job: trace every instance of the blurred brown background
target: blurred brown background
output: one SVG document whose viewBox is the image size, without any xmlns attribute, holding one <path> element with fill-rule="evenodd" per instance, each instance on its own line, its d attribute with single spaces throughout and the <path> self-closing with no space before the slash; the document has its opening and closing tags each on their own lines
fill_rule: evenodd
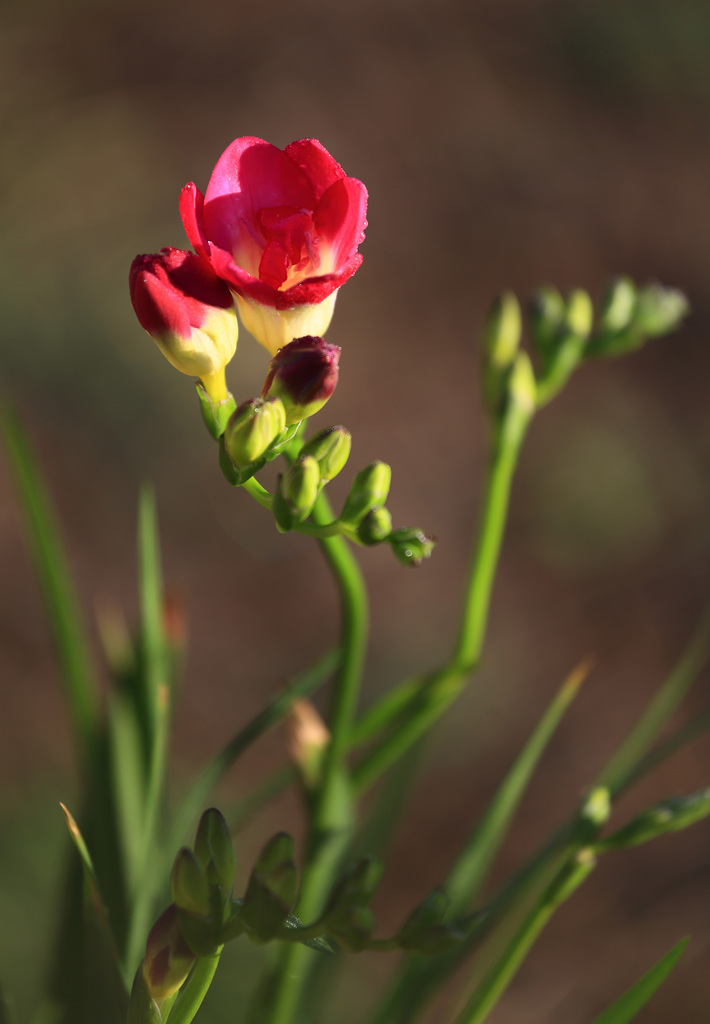
<svg viewBox="0 0 710 1024">
<path fill-rule="evenodd" d="M 524 454 L 493 609 L 485 665 L 468 692 L 438 730 L 388 862 L 379 911 L 385 931 L 443 875 L 507 765 L 565 674 L 581 656 L 593 654 L 598 665 L 542 765 L 497 874 L 513 869 L 571 807 L 679 656 L 706 599 L 710 550 L 710 284 L 710 8 L 702 1 L 365 0 L 350 4 L 225 3 L 5 0 L 1 9 L 0 387 L 24 417 L 55 499 L 87 613 L 110 599 L 135 618 L 134 527 L 138 485 L 152 480 L 158 496 L 166 577 L 187 605 L 190 645 L 175 750 L 176 778 L 183 779 L 234 733 L 287 678 L 330 646 L 338 623 L 332 586 L 311 543 L 278 536 L 268 515 L 222 481 L 189 381 L 172 370 L 138 326 L 128 301 L 127 272 L 134 253 L 185 245 L 176 198 L 188 179 L 205 188 L 215 159 L 235 136 L 254 134 L 279 145 L 314 136 L 371 192 L 364 265 L 341 293 L 329 340 L 343 346 L 340 387 L 319 423 L 344 422 L 354 433 L 353 468 L 379 457 L 393 466 L 392 510 L 398 524 L 422 525 L 440 540 L 432 561 L 411 574 L 382 549 L 361 553 L 372 591 L 373 627 L 365 699 L 441 660 L 452 639 L 485 456 L 484 425 L 477 398 L 477 331 L 493 293 L 507 287 L 525 296 L 540 283 L 587 287 L 598 298 L 608 277 L 621 272 L 686 288 L 694 313 L 682 331 L 625 360 L 586 367 L 535 424 Z M 710 1015 L 710 824 L 610 859 L 553 923 L 492 1020 L 500 1024 L 585 1024 L 685 933 L 694 937 L 681 965 L 639 1022 L 706 1021 Z M 4 458 L 0 462 L 0 954 L 0 978 L 16 985 L 19 1009 L 30 1007 L 50 932 L 51 910 L 36 911 L 58 877 L 66 842 L 55 801 L 74 791 L 69 741 L 50 642 Z M 704 738 L 649 779 L 621 811 L 708 783 L 710 740 Z M 365 976 L 381 981 L 392 961 L 357 958 L 336 1021 L 359 1021 L 369 1000 Z M 242 763 L 221 795 L 227 805 L 283 758 L 281 737 L 271 737 Z M 239 399 L 259 391 L 267 356 L 244 331 L 228 379 Z M 291 797 L 255 820 L 243 836 L 243 865 L 274 828 L 298 828 L 298 804 Z M 227 975 L 205 1021 L 240 1020 Z M 690 705 L 707 704 L 707 674 Z"/>
</svg>

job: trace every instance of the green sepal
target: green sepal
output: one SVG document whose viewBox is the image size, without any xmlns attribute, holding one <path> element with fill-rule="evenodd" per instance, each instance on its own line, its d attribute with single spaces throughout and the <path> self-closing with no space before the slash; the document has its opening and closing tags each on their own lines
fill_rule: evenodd
<svg viewBox="0 0 710 1024">
<path fill-rule="evenodd" d="M 294 857 L 294 843 L 292 837 L 285 833 L 279 833 L 267 842 L 258 857 L 250 877 L 240 914 L 241 920 L 250 938 L 257 943 L 267 942 L 275 937 L 288 917 L 296 899 L 298 887 L 298 880 Z"/>
<path fill-rule="evenodd" d="M 219 402 L 214 402 L 205 390 L 201 382 L 198 379 L 195 383 L 195 387 L 200 403 L 201 414 L 206 427 L 213 439 L 218 440 L 223 435 L 227 422 L 236 408 L 236 401 L 229 392 L 227 398 Z"/>
<path fill-rule="evenodd" d="M 245 483 L 261 469 L 265 464 L 267 460 L 266 454 L 249 465 L 237 467 L 227 451 L 224 440 L 224 435 L 219 440 L 219 462 L 220 468 L 226 480 L 233 486 L 240 486 Z"/>
<path fill-rule="evenodd" d="M 302 426 L 302 422 L 297 422 L 286 427 L 284 431 L 275 439 L 264 454 L 264 459 L 268 462 L 272 461 L 285 451 L 287 450 L 298 434 Z"/>
</svg>

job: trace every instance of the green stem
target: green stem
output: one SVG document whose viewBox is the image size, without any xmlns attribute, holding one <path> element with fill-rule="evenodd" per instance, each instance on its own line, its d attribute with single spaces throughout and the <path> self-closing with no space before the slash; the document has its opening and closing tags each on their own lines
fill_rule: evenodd
<svg viewBox="0 0 710 1024">
<path fill-rule="evenodd" d="M 495 431 L 492 443 L 479 532 L 472 560 L 458 637 L 451 660 L 452 664 L 469 670 L 477 666 L 484 640 L 492 590 L 506 524 L 512 481 L 522 442 L 531 417 L 528 411 L 513 403 L 509 408 L 500 429 Z"/>
<path fill-rule="evenodd" d="M 361 760 L 353 774 L 353 782 L 358 792 L 367 789 L 414 743 L 427 732 L 460 693 L 479 660 L 484 641 L 492 590 L 506 524 L 512 481 L 524 437 L 533 413 L 531 405 L 511 394 L 502 419 L 494 427 L 478 537 L 474 548 L 459 631 L 451 656 L 447 664 L 417 682 L 409 680 L 387 696 L 357 724 L 354 731 L 359 743 L 375 733 L 390 727 L 392 731 Z"/>
<path fill-rule="evenodd" d="M 346 537 L 353 543 L 360 544 L 357 532 L 354 528 L 337 519 L 333 519 L 333 515 L 326 503 L 326 498 L 322 494 L 317 507 L 328 507 L 328 514 L 319 516 L 316 520 L 316 508 L 311 515 L 312 521 L 306 521 L 292 525 L 292 530 L 315 539 L 323 540 L 333 537 Z M 269 510 L 273 509 L 273 495 L 257 481 L 254 476 L 240 486 L 263 507 Z"/>
<path fill-rule="evenodd" d="M 168 1017 L 168 1024 L 191 1024 L 197 1012 L 205 998 L 216 972 L 222 952 L 222 946 L 212 956 L 199 958 L 196 962 L 195 966 L 186 983 L 183 987 Z"/>
<path fill-rule="evenodd" d="M 368 611 L 366 590 L 358 565 L 342 537 L 321 539 L 320 545 L 337 584 L 341 605 L 341 664 L 329 721 L 331 739 L 325 755 L 320 786 L 313 800 L 298 913 L 304 920 L 313 920 L 321 909 L 352 828 L 352 802 L 347 774 L 346 758 L 352 724 L 357 705 L 368 635 Z M 307 959 L 314 954 L 303 945 L 289 945 L 282 951 L 278 974 L 271 991 L 270 1024 L 287 1024 L 292 1020 L 306 980 Z M 326 500 L 321 494 L 313 513 L 315 524 L 326 522 L 333 516 Z"/>
</svg>

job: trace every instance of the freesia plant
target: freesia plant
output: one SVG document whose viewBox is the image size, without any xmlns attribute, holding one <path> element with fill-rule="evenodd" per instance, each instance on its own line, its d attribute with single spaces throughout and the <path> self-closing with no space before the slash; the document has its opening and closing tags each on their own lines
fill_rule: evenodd
<svg viewBox="0 0 710 1024">
<path fill-rule="evenodd" d="M 387 505 L 391 468 L 378 460 L 352 474 L 343 506 L 333 510 L 326 495 L 328 482 L 347 471 L 352 436 L 344 426 L 320 423 L 338 381 L 340 348 L 325 340 L 339 289 L 360 266 L 367 193 L 315 140 L 300 140 L 281 150 L 257 138 L 240 138 L 220 156 L 204 195 L 190 182 L 182 191 L 179 210 L 193 251 L 171 249 L 136 257 L 130 272 L 130 295 L 138 320 L 175 368 L 196 379 L 198 403 L 221 472 L 239 500 L 256 500 L 280 532 L 300 531 L 319 545 L 335 581 L 341 606 L 341 632 L 314 667 L 294 667 L 293 681 L 219 751 L 185 794 L 165 794 L 179 639 L 165 614 L 153 502 L 144 494 L 140 514 L 142 622 L 133 642 L 105 632 L 114 689 L 104 709 L 89 669 L 79 615 L 36 469 L 18 424 L 6 414 L 4 430 L 52 619 L 84 784 L 82 805 L 65 811 L 76 854 L 60 927 L 55 970 L 36 1021 L 183 1024 L 210 1017 L 202 1009 L 226 943 L 273 944 L 276 956 L 232 1018 L 254 1024 L 289 1024 L 322 1020 L 328 984 L 348 953 L 370 950 L 391 958 L 391 982 L 370 1008 L 366 1024 L 405 1024 L 425 1020 L 440 991 L 455 978 L 460 990 L 451 1024 L 477 1024 L 489 1018 L 548 919 L 587 881 L 601 857 L 686 827 L 710 812 L 710 790 L 660 800 L 630 821 L 608 823 L 619 795 L 710 723 L 710 712 L 669 734 L 665 726 L 708 657 L 708 627 L 703 624 L 673 673 L 609 763 L 538 851 L 497 889 L 482 898 L 483 887 L 540 758 L 589 669 L 584 663 L 571 673 L 523 746 L 448 872 L 392 933 L 382 933 L 369 907 L 381 877 L 377 823 L 397 817 L 408 773 L 392 773 L 462 692 L 479 665 L 514 473 L 525 437 L 534 418 L 588 359 L 624 354 L 677 327 L 688 309 L 682 293 L 656 284 L 638 287 L 625 277 L 614 281 L 596 311 L 587 292 L 541 289 L 532 299 L 525 322 L 517 297 L 507 292 L 494 302 L 481 334 L 482 397 L 489 424 L 489 458 L 456 640 L 446 661 L 392 686 L 372 706 L 361 708 L 360 693 L 368 634 L 368 597 L 358 565 L 359 549 L 386 543 L 395 555 L 392 572 L 419 566 L 433 554 L 434 540 L 423 528 L 393 525 Z M 289 784 L 302 789 L 307 838 L 300 851 L 286 832 L 266 837 L 244 888 L 235 888 L 237 856 L 228 818 L 210 804 L 210 792 L 250 745 L 281 721 L 287 724 L 290 768 L 254 797 L 253 807 Z M 231 395 L 224 374 L 238 347 L 235 303 L 242 324 L 269 352 L 261 395 Z M 679 943 L 594 1024 L 620 1024 L 633 1018 L 673 967 L 683 948 Z M 319 687 L 328 687 L 328 714 L 322 719 L 309 698 Z M 280 472 L 271 490 L 258 479 L 263 466 L 278 459 Z"/>
</svg>

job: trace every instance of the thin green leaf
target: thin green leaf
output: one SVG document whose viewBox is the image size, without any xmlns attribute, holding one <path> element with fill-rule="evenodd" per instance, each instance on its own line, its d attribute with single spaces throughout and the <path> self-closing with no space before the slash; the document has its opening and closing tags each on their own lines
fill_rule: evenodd
<svg viewBox="0 0 710 1024">
<path fill-rule="evenodd" d="M 86 762 L 90 763 L 94 754 L 94 744 L 99 725 L 99 702 L 93 666 L 86 638 L 85 629 L 54 515 L 27 439 L 15 415 L 6 407 L 0 411 L 0 428 L 9 458 L 25 522 L 33 558 L 48 615 L 63 679 L 65 696 L 75 735 L 77 746 Z"/>
<path fill-rule="evenodd" d="M 109 717 L 111 775 L 116 807 L 116 816 L 128 890 L 132 896 L 137 885 L 142 847 L 142 834 L 144 819 L 146 777 L 140 726 L 136 714 L 135 707 L 126 693 L 116 693 L 111 701 Z"/>
<path fill-rule="evenodd" d="M 162 881 L 158 871 L 159 858 L 155 856 L 163 798 L 168 747 L 171 709 L 171 688 L 168 676 L 168 650 L 163 625 L 163 593 L 157 520 L 153 493 L 146 488 L 141 492 L 139 504 L 139 587 L 141 607 L 140 669 L 136 678 L 137 711 L 145 711 L 147 780 L 139 847 L 136 857 L 136 896 L 133 908 L 126 951 L 126 969 L 132 972 L 138 960 L 150 923 L 156 891 Z"/>
<path fill-rule="evenodd" d="M 497 961 L 486 974 L 457 1018 L 455 1024 L 482 1024 L 506 990 L 542 930 L 556 910 L 570 897 L 588 876 L 595 866 L 594 858 L 589 850 L 581 850 L 570 860 L 565 863 L 528 914 Z"/>
<path fill-rule="evenodd" d="M 593 1024 L 626 1024 L 634 1018 L 638 1012 L 642 1009 L 673 970 L 680 958 L 689 940 L 685 938 L 679 942 L 663 957 L 634 985 L 611 1006 L 594 1020 Z"/>
<path fill-rule="evenodd" d="M 558 692 L 502 782 L 484 815 L 446 879 L 444 887 L 451 900 L 452 910 L 456 913 L 476 898 L 490 866 L 507 834 L 513 815 L 517 809 L 540 759 L 562 718 L 576 696 L 591 667 L 591 663 L 585 660 L 572 671 Z"/>
<path fill-rule="evenodd" d="M 607 765 L 599 780 L 600 784 L 607 786 L 613 795 L 617 795 L 622 779 L 630 773 L 634 765 L 644 757 L 664 726 L 680 704 L 710 655 L 710 611 L 706 611 L 687 649 L 629 735 Z"/>
<path fill-rule="evenodd" d="M 110 926 L 107 917 L 104 901 L 101 894 L 92 859 L 82 834 L 75 820 L 65 805 L 60 802 L 70 836 L 80 856 L 86 889 L 89 898 L 88 902 L 101 931 L 104 935 L 115 961 L 119 960 Z"/>
<path fill-rule="evenodd" d="M 192 787 L 174 818 L 166 846 L 167 854 L 171 858 L 184 840 L 189 828 L 202 810 L 210 794 L 241 755 L 252 743 L 281 722 L 295 700 L 307 696 L 334 671 L 339 662 L 339 650 L 329 652 L 313 666 L 298 676 L 260 712 L 237 733 L 203 771 Z M 289 772 L 288 781 L 294 776 Z"/>
<path fill-rule="evenodd" d="M 566 679 L 498 789 L 490 805 L 449 874 L 444 887 L 452 902 L 453 911 L 458 912 L 475 899 L 488 869 L 507 832 L 510 822 L 538 762 L 561 719 L 575 697 L 590 667 L 589 663 L 583 662 Z M 463 944 L 460 948 L 445 956 L 412 958 L 405 963 L 393 987 L 372 1018 L 372 1024 L 392 1024 L 413 1020 L 419 1007 L 425 1006 L 431 995 L 465 957 L 469 944 Z M 537 877 L 537 871 L 531 870 L 527 878 Z"/>
</svg>

